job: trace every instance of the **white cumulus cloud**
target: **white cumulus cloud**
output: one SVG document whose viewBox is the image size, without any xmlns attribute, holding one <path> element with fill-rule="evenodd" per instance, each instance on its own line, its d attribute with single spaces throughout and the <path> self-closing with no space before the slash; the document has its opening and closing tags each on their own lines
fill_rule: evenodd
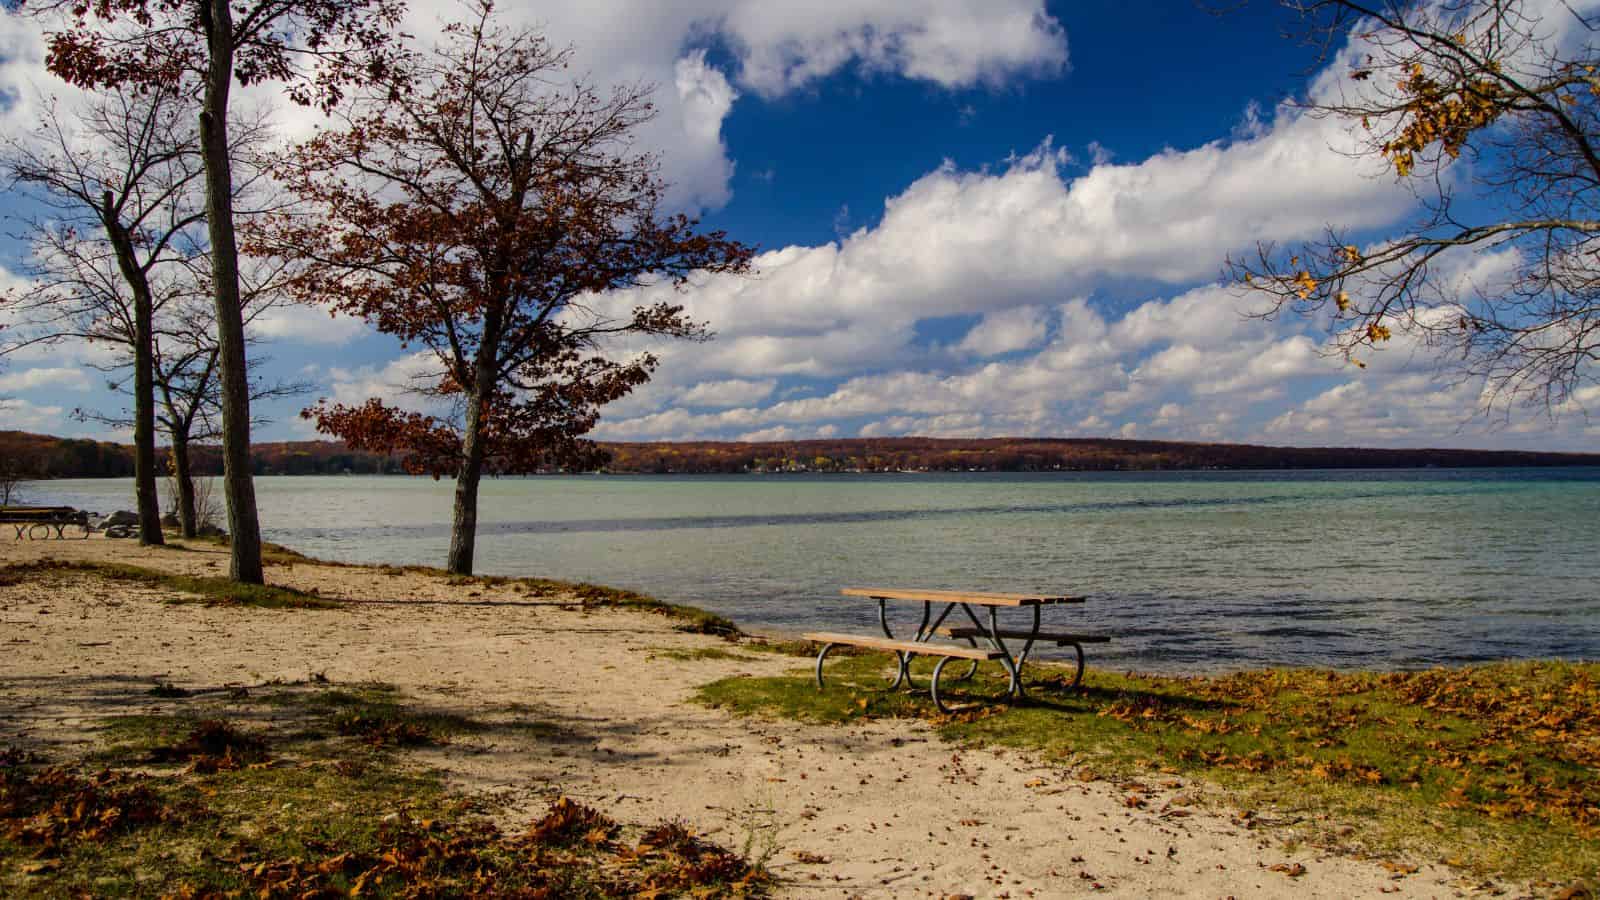
<svg viewBox="0 0 1600 900">
<path fill-rule="evenodd" d="M 78 367 L 58 367 L 36 367 L 0 374 L 0 393 L 23 392 L 38 390 L 59 390 L 88 391 L 94 383 L 88 372 Z"/>
<path fill-rule="evenodd" d="M 327 310 L 296 304 L 281 304 L 262 312 L 250 321 L 250 332 L 252 336 L 273 340 L 283 340 L 301 344 L 339 346 L 350 342 L 373 331 L 363 321 L 352 317 L 332 314 Z"/>
<path fill-rule="evenodd" d="M 677 396 L 677 402 L 690 407 L 730 407 L 758 403 L 771 395 L 776 386 L 776 379 L 755 380 L 729 379 L 720 381 L 700 382 Z"/>
</svg>

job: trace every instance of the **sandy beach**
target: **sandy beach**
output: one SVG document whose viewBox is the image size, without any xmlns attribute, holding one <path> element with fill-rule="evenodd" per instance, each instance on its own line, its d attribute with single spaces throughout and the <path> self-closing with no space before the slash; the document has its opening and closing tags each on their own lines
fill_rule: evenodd
<svg viewBox="0 0 1600 900">
<path fill-rule="evenodd" d="M 806 660 L 749 650 L 719 638 L 678 632 L 669 618 L 640 611 L 581 608 L 561 600 L 530 599 L 512 585 L 454 585 L 427 573 L 298 563 L 269 567 L 267 580 L 344 602 L 337 610 L 278 610 L 165 604 L 162 591 L 80 576 L 37 578 L 0 588 L 0 742 L 65 758 L 94 745 L 96 723 L 107 716 L 172 709 L 185 701 L 148 695 L 158 680 L 190 690 L 325 678 L 334 683 L 389 682 L 424 707 L 499 722 L 521 717 L 549 724 L 548 731 L 501 733 L 414 752 L 417 764 L 440 768 L 460 793 L 495 795 L 508 819 L 526 816 L 559 794 L 582 800 L 625 822 L 677 817 L 728 846 L 766 845 L 781 896 L 852 897 L 928 896 L 1447 897 L 1523 891 L 1480 881 L 1424 859 L 1414 874 L 1292 843 L 1293 828 L 1245 827 L 1221 790 L 1185 777 L 1150 773 L 1144 808 L 1126 806 L 1126 788 L 1015 752 L 948 745 L 921 723 L 896 720 L 833 727 L 739 717 L 693 702 L 696 687 L 729 676 L 777 674 L 806 666 Z M 129 541 L 12 541 L 0 539 L 0 566 L 42 559 L 113 561 L 190 574 L 224 574 L 226 551 L 200 543 L 186 550 L 139 548 Z M 691 651 L 712 646 L 730 652 L 696 659 Z"/>
</svg>

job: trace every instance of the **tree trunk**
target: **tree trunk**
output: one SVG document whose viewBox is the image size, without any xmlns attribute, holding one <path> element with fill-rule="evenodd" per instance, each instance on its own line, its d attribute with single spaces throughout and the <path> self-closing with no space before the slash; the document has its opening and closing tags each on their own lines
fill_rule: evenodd
<svg viewBox="0 0 1600 900">
<path fill-rule="evenodd" d="M 153 298 L 145 271 L 139 266 L 130 237 L 120 222 L 111 191 L 103 195 L 102 221 L 114 250 L 120 271 L 132 292 L 134 304 L 134 406 L 135 490 L 140 545 L 164 545 L 156 480 L 153 338 Z"/>
<path fill-rule="evenodd" d="M 171 448 L 174 478 L 176 485 L 178 513 L 182 536 L 187 539 L 194 539 L 198 533 L 196 518 L 196 498 L 189 452 L 188 434 L 172 433 L 171 438 Z"/>
<path fill-rule="evenodd" d="M 479 487 L 484 459 L 484 449 L 481 437 L 484 391 L 474 391 L 467 405 L 463 437 L 463 458 L 456 480 L 451 541 L 447 569 L 451 574 L 471 575 L 473 570 Z"/>
<path fill-rule="evenodd" d="M 200 117 L 202 150 L 206 177 L 207 217 L 213 264 L 213 295 L 219 351 L 219 378 L 225 489 L 231 554 L 230 577 L 239 582 L 262 584 L 261 541 L 250 460 L 250 424 L 246 348 L 238 278 L 238 252 L 233 218 L 231 166 L 227 133 L 228 98 L 233 72 L 233 30 L 229 0 L 198 0 L 207 34 L 209 61 L 203 110 Z"/>
<path fill-rule="evenodd" d="M 152 346 L 153 336 L 153 305 L 149 290 L 135 292 L 135 319 L 136 323 L 134 439 L 135 447 L 135 481 L 139 527 L 140 545 L 164 545 L 156 473 L 154 398 Z"/>
</svg>

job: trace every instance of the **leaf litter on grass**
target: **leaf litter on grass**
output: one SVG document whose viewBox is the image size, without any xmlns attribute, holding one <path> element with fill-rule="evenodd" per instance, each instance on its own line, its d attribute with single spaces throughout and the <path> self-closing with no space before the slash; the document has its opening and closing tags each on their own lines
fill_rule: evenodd
<svg viewBox="0 0 1600 900">
<path fill-rule="evenodd" d="M 125 764 L 189 764 L 181 769 L 146 774 L 111 769 L 90 773 L 73 764 L 50 765 L 23 749 L 0 750 L 0 895 L 16 890 L 63 894 L 148 893 L 153 876 L 172 897 L 211 898 L 249 896 L 511 896 L 531 898 L 670 896 L 761 896 L 771 885 L 765 869 L 734 852 L 698 838 L 681 822 L 667 822 L 644 830 L 637 845 L 620 839 L 626 827 L 591 807 L 565 797 L 557 799 L 522 832 L 503 832 L 483 815 L 481 804 L 448 795 L 441 781 L 418 772 L 399 752 L 416 742 L 394 740 L 396 723 L 438 732 L 489 727 L 447 715 L 412 711 L 394 691 L 367 684 L 350 691 L 323 689 L 308 695 L 245 698 L 300 719 L 294 728 L 247 731 L 223 719 L 149 716 L 105 732 L 113 748 L 96 756 Z M 352 728 L 319 728 L 343 721 Z"/>
</svg>

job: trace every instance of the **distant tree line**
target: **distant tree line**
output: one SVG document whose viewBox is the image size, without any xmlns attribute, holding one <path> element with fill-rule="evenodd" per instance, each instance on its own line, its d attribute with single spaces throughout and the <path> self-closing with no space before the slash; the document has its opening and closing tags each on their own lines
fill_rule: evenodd
<svg viewBox="0 0 1600 900">
<path fill-rule="evenodd" d="M 635 473 L 936 472 L 969 471 L 1028 472 L 1063 471 L 1437 467 L 1584 465 L 1600 464 L 1600 454 L 1432 449 L 1299 448 L 1233 444 L 1095 439 L 939 439 L 908 437 L 903 438 L 862 438 L 762 443 L 623 443 L 602 445 L 612 455 L 607 471 Z"/>
<path fill-rule="evenodd" d="M 84 439 L 63 438 L 12 431 L 0 432 L 0 460 L 27 478 L 51 478 L 133 477 L 134 471 L 134 449 L 129 445 Z M 250 458 L 253 475 L 400 474 L 405 471 L 400 457 L 352 451 L 335 442 L 290 442 L 253 445 Z M 215 445 L 192 446 L 188 454 L 196 476 L 220 476 L 224 470 L 221 449 Z M 155 461 L 162 470 L 170 472 L 171 452 L 169 447 L 158 447 Z"/>
<path fill-rule="evenodd" d="M 747 473 L 1147 471 L 1168 470 L 1452 467 L 1600 465 L 1600 454 L 1432 449 L 1313 448 L 1100 439 L 935 439 L 910 437 L 754 443 L 714 442 L 605 443 L 591 465 L 580 468 L 549 468 L 547 472 L 601 471 L 622 474 L 738 474 Z M 40 478 L 129 477 L 134 473 L 133 448 L 123 444 L 0 431 L 0 459 L 28 476 Z M 410 471 L 402 454 L 385 455 L 355 450 L 337 441 L 257 443 L 249 456 L 255 475 L 403 474 Z M 219 475 L 223 471 L 220 447 L 192 446 L 191 455 L 197 475 Z M 167 465 L 167 448 L 158 449 L 158 463 Z"/>
<path fill-rule="evenodd" d="M 83 439 L 57 438 L 12 431 L 0 432 L 0 459 L 7 470 L 26 478 L 99 477 L 131 477 L 134 472 L 134 460 L 131 446 Z"/>
</svg>

